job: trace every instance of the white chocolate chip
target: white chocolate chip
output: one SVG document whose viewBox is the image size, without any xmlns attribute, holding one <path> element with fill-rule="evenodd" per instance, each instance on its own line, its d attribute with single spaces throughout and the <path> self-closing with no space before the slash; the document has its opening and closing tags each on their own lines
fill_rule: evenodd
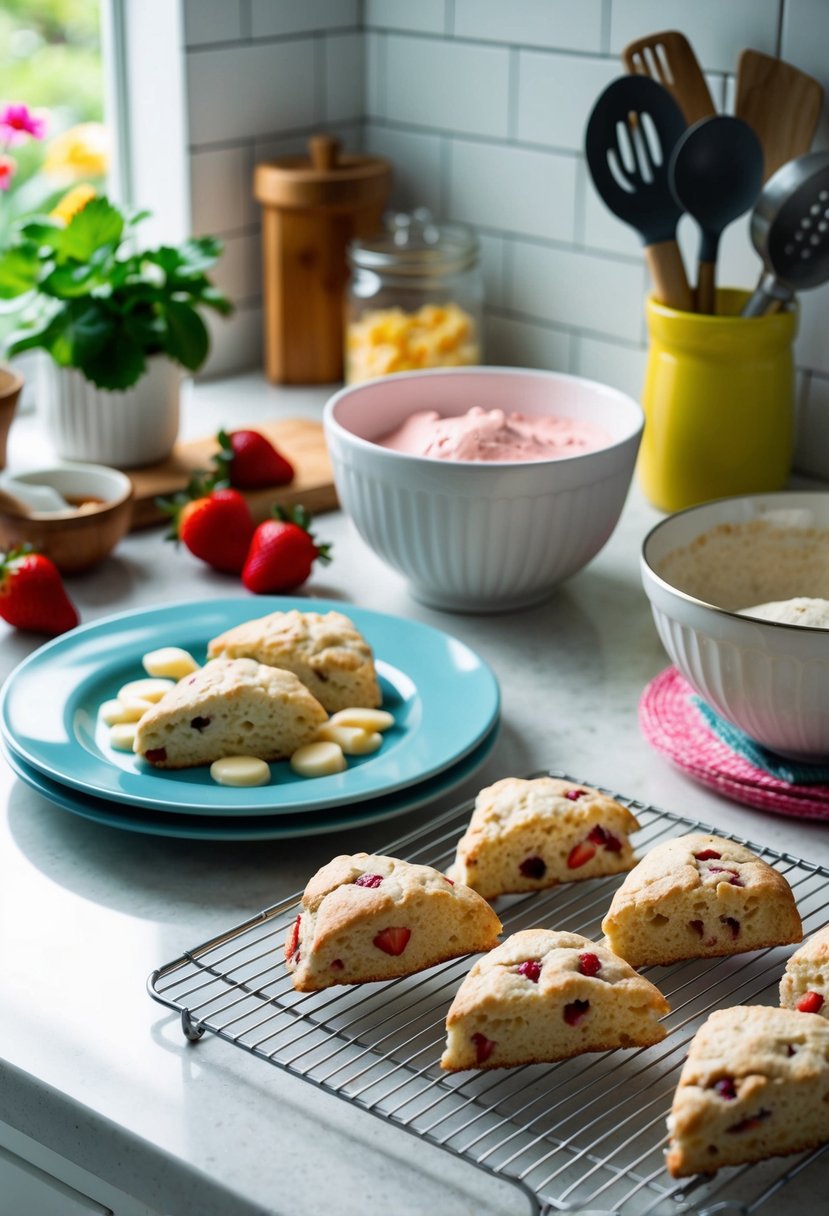
<svg viewBox="0 0 829 1216">
<path fill-rule="evenodd" d="M 150 677 L 168 677 L 177 680 L 198 670 L 199 666 L 191 654 L 187 651 L 180 647 L 168 646 L 145 654 L 142 661 L 144 668 Z"/>
<path fill-rule="evenodd" d="M 356 727 L 340 725 L 330 722 L 323 725 L 318 731 L 316 736 L 317 740 L 329 741 L 339 745 L 345 755 L 362 755 L 369 754 L 377 750 L 382 744 L 382 736 L 376 732 L 372 732 Z"/>
<path fill-rule="evenodd" d="M 220 785 L 242 787 L 260 786 L 268 783 L 271 777 L 270 768 L 266 762 L 254 756 L 231 756 L 221 758 L 213 762 L 210 767 L 210 777 Z"/>
<path fill-rule="evenodd" d="M 122 723 L 130 723 L 137 722 L 152 706 L 150 701 L 137 699 L 123 700 L 112 699 L 105 702 L 100 706 L 99 715 L 104 723 L 109 726 Z"/>
<path fill-rule="evenodd" d="M 316 777 L 335 774 L 344 770 L 347 766 L 343 751 L 338 744 L 327 741 L 311 742 L 301 747 L 294 752 L 290 760 L 291 768 L 299 775 L 307 777 Z"/>
<path fill-rule="evenodd" d="M 112 748 L 119 751 L 132 752 L 134 749 L 134 744 L 136 732 L 136 726 L 134 722 L 121 722 L 112 726 L 110 732 L 110 744 Z"/>
<path fill-rule="evenodd" d="M 117 696 L 119 701 L 128 701 L 136 699 L 141 699 L 154 703 L 160 700 L 170 689 L 174 687 L 176 682 L 172 679 L 152 678 L 145 678 L 128 682 L 118 692 Z"/>
<path fill-rule="evenodd" d="M 334 713 L 329 720 L 329 725 L 355 727 L 368 732 L 382 732 L 395 725 L 395 720 L 392 714 L 384 710 L 361 707 L 344 708 Z"/>
</svg>

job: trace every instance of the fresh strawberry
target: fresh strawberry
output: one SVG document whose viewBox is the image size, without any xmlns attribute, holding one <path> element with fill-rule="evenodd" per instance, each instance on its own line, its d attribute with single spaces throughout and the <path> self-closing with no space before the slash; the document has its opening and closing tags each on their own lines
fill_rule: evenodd
<svg viewBox="0 0 829 1216">
<path fill-rule="evenodd" d="M 171 527 L 166 539 L 181 540 L 189 551 L 220 572 L 238 573 L 242 570 L 255 527 L 247 502 L 236 489 L 215 488 L 211 480 L 197 474 L 186 490 L 167 500 L 157 500 L 162 510 L 171 517 Z"/>
<path fill-rule="evenodd" d="M 260 523 L 254 532 L 242 571 L 242 582 L 248 590 L 257 594 L 281 593 L 300 586 L 309 578 L 315 559 L 327 563 L 330 559 L 330 546 L 317 544 L 309 529 L 312 517 L 301 505 L 287 509 L 278 506 L 273 509 L 276 517 Z"/>
<path fill-rule="evenodd" d="M 32 551 L 28 545 L 0 555 L 0 617 L 15 627 L 52 636 L 61 634 L 75 627 L 79 622 L 78 612 L 66 593 L 59 570 L 48 557 Z"/>
<path fill-rule="evenodd" d="M 242 489 L 250 489 L 284 485 L 294 480 L 295 470 L 291 464 L 264 435 L 257 431 L 244 429 L 228 432 L 220 430 L 217 437 L 221 449 L 215 458 L 220 477 L 228 479 L 231 486 Z"/>
<path fill-rule="evenodd" d="M 476 1050 L 476 1062 L 480 1064 L 484 1063 L 492 1053 L 497 1044 L 496 1041 L 489 1039 L 480 1032 L 472 1033 L 471 1040 Z"/>
<path fill-rule="evenodd" d="M 392 956 L 399 956 L 404 952 L 411 936 L 411 930 L 406 927 L 389 927 L 381 930 L 373 939 L 373 944 L 379 949 Z"/>
<path fill-rule="evenodd" d="M 568 856 L 567 862 L 568 868 L 574 869 L 580 867 L 590 861 L 594 856 L 596 852 L 596 846 L 592 843 L 588 841 L 583 841 L 572 848 Z"/>
</svg>

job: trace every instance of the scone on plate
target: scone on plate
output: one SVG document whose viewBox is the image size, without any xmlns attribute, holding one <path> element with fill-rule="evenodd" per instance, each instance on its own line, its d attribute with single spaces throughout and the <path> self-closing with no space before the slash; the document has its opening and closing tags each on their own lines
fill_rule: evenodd
<svg viewBox="0 0 829 1216">
<path fill-rule="evenodd" d="M 287 758 L 299 747 L 311 741 L 327 716 L 325 710 L 294 674 L 247 659 L 209 661 L 201 670 L 175 684 L 138 722 L 133 750 L 156 768 L 177 769 L 207 764 L 226 756 L 245 755 L 269 761 Z"/>
<path fill-rule="evenodd" d="M 693 833 L 665 841 L 648 852 L 615 893 L 602 925 L 609 947 L 635 967 L 673 962 L 688 958 L 722 956 L 801 941 L 803 930 L 792 892 L 783 875 L 740 844 L 711 834 Z"/>
<path fill-rule="evenodd" d="M 454 883 L 434 868 L 386 856 L 359 853 L 335 857 L 310 880 L 301 899 L 300 912 L 286 934 L 285 957 L 296 990 L 313 991 L 334 985 L 386 980 L 413 973 L 460 955 L 493 949 L 502 925 L 486 901 L 468 888 Z"/>
<path fill-rule="evenodd" d="M 672 1176 L 683 1177 L 806 1150 L 829 1140 L 829 1024 L 823 1018 L 790 1010 L 761 1006 L 740 1006 L 714 1011 L 692 1040 L 673 1101 L 668 1127 L 670 1135 L 666 1164 Z"/>
<path fill-rule="evenodd" d="M 505 778 L 479 792 L 468 828 L 459 842 L 450 875 L 473 888 L 489 900 L 503 894 L 536 890 L 583 878 L 591 878 L 624 872 L 636 864 L 628 835 L 640 827 L 631 811 L 612 799 L 585 785 L 549 777 L 531 779 Z"/>
<path fill-rule="evenodd" d="M 784 1007 L 806 1013 L 818 1014 L 829 1019 L 829 924 L 808 939 L 803 944 L 789 959 L 780 986 L 780 1005 Z"/>
<path fill-rule="evenodd" d="M 293 610 L 286 612 L 276 612 L 238 625 L 209 641 L 208 657 L 251 658 L 261 663 L 293 672 L 306 686 L 329 713 L 352 707 L 378 707 L 382 702 L 371 648 L 347 616 L 334 610 L 324 614 Z"/>
<path fill-rule="evenodd" d="M 657 988 L 609 950 L 578 934 L 533 928 L 515 934 L 474 964 L 457 993 L 446 1018 L 447 1042 L 440 1066 L 447 1070 L 505 1067 L 564 1059 L 585 1052 L 649 1045 L 663 1040 L 666 1031 L 659 1021 L 671 1008 Z"/>
</svg>

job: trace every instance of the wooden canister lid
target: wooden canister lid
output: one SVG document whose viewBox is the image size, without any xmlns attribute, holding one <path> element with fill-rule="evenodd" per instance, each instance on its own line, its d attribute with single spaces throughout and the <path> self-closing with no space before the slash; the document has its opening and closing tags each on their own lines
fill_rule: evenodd
<svg viewBox="0 0 829 1216">
<path fill-rule="evenodd" d="M 254 196 L 262 205 L 284 209 L 349 211 L 385 201 L 391 185 L 391 166 L 382 158 L 340 152 L 340 143 L 332 136 L 321 134 L 309 138 L 307 155 L 292 156 L 258 164 L 254 171 Z"/>
</svg>

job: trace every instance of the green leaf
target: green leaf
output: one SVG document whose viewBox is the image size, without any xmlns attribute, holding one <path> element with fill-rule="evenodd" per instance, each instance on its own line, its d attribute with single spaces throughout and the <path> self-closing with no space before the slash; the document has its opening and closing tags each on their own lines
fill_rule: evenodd
<svg viewBox="0 0 829 1216">
<path fill-rule="evenodd" d="M 54 268 L 40 284 L 40 290 L 58 298 L 74 298 L 86 295 L 102 280 L 93 265 L 70 265 L 65 264 Z"/>
<path fill-rule="evenodd" d="M 41 248 L 52 250 L 58 248 L 62 240 L 65 229 L 64 225 L 47 217 L 35 217 L 22 224 L 18 231 L 25 241 L 30 242 Z"/>
<path fill-rule="evenodd" d="M 146 371 L 146 362 L 144 354 L 139 344 L 134 341 L 125 333 L 116 329 L 112 340 L 108 342 L 94 353 L 79 360 L 76 364 L 88 379 L 102 389 L 115 390 L 124 390 L 133 386 Z"/>
<path fill-rule="evenodd" d="M 33 349 L 42 349 L 52 353 L 53 344 L 61 337 L 68 318 L 63 314 L 59 314 L 35 325 L 30 325 L 16 330 L 10 337 L 7 344 L 7 355 L 12 356 Z"/>
<path fill-rule="evenodd" d="M 232 315 L 234 307 L 224 294 L 220 292 L 217 288 L 210 286 L 200 293 L 199 302 L 212 309 L 224 316 Z"/>
<path fill-rule="evenodd" d="M 104 198 L 94 198 L 81 209 L 72 219 L 63 232 L 60 244 L 60 256 L 82 262 L 88 261 L 96 251 L 104 246 L 117 247 L 122 237 L 124 228 L 124 220 L 120 212 Z"/>
<path fill-rule="evenodd" d="M 19 297 L 36 287 L 41 266 L 41 262 L 36 246 L 26 243 L 9 249 L 0 255 L 0 298 L 9 299 Z"/>
<path fill-rule="evenodd" d="M 209 337 L 206 327 L 196 311 L 187 303 L 175 300 L 170 300 L 161 305 L 167 324 L 167 333 L 164 343 L 164 347 L 169 355 L 190 370 L 195 371 L 200 367 L 206 358 L 209 350 Z"/>
</svg>

